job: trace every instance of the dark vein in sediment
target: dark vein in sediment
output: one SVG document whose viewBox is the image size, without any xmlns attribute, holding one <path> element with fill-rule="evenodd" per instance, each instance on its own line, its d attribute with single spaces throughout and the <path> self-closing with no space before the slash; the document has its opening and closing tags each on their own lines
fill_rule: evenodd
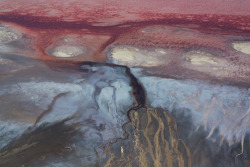
<svg viewBox="0 0 250 167">
<path fill-rule="evenodd" d="M 44 111 L 39 115 L 34 124 L 34 127 L 43 117 L 51 112 L 52 112 L 53 107 L 57 100 L 58 99 L 63 96 L 67 95 L 69 92 L 63 92 L 65 93 L 61 93 L 55 96 L 52 101 L 48 107 L 48 109 Z"/>
<path fill-rule="evenodd" d="M 129 121 L 123 124 L 122 127 L 122 128 L 124 132 L 124 137 L 122 138 L 117 138 L 109 144 L 111 145 L 115 143 L 119 140 L 127 140 L 129 136 L 129 135 L 125 127 L 130 123 L 132 122 L 131 117 L 130 115 L 132 111 L 136 111 L 140 109 L 141 108 L 146 108 L 146 95 L 143 87 L 141 84 L 131 71 L 129 67 L 122 65 L 113 64 L 107 63 L 87 62 L 85 62 L 81 64 L 83 65 L 94 66 L 101 66 L 116 67 L 125 69 L 126 76 L 127 75 L 130 79 L 130 85 L 132 89 L 132 91 L 131 93 L 136 103 L 135 105 L 130 108 L 127 112 L 127 116 Z"/>
</svg>

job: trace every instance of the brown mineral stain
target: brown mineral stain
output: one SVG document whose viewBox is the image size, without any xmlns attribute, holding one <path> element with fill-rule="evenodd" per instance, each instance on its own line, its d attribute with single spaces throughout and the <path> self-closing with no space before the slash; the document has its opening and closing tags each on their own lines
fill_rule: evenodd
<svg viewBox="0 0 250 167">
<path fill-rule="evenodd" d="M 180 167 L 191 167 L 191 154 L 188 147 L 185 144 L 178 136 L 177 131 L 177 126 L 173 117 L 170 116 L 167 112 L 162 109 L 146 108 L 148 109 L 140 109 L 136 111 L 131 112 L 131 124 L 134 128 L 133 132 L 134 144 L 133 142 L 131 148 L 132 150 L 127 157 L 133 157 L 133 161 L 138 161 L 139 166 L 146 167 L 154 166 L 157 167 L 166 167 L 164 166 L 173 167 L 177 166 Z M 131 160 L 122 158 L 124 157 L 110 152 L 111 157 L 106 164 L 106 167 L 121 163 L 126 165 L 124 166 L 131 166 Z"/>
</svg>

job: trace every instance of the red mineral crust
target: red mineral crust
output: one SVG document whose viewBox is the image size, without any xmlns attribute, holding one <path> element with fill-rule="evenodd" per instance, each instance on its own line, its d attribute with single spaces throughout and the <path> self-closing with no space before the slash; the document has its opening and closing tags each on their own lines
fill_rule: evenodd
<svg viewBox="0 0 250 167">
<path fill-rule="evenodd" d="M 232 43 L 246 41 L 250 41 L 250 0 L 239 1 L 233 0 L 229 1 L 219 0 L 212 0 L 208 1 L 194 0 L 187 1 L 183 0 L 176 1 L 172 0 L 159 0 L 155 1 L 143 0 L 129 0 L 125 1 L 117 0 L 63 0 L 59 1 L 41 0 L 34 1 L 30 0 L 26 0 L 22 1 L 18 0 L 1 0 L 0 5 L 0 23 L 7 25 L 21 32 L 25 38 L 28 50 L 24 48 L 22 51 L 11 50 L 8 54 L 16 54 L 35 59 L 57 62 L 107 61 L 107 55 L 111 47 L 119 45 L 125 46 L 132 46 L 141 48 L 170 49 L 172 54 L 164 59 L 165 63 L 157 64 L 152 68 L 158 75 L 171 76 L 177 78 L 193 78 L 213 80 L 223 82 L 240 84 L 248 87 L 250 82 L 250 56 L 237 51 L 232 47 Z M 203 60 L 197 59 L 197 55 L 190 56 L 191 52 L 195 54 L 200 53 L 204 55 Z M 203 68 L 199 66 L 201 61 L 211 64 Z M 191 66 L 187 61 L 191 61 Z M 216 59 L 210 57 L 216 56 Z M 220 68 L 218 64 L 223 65 Z"/>
</svg>

